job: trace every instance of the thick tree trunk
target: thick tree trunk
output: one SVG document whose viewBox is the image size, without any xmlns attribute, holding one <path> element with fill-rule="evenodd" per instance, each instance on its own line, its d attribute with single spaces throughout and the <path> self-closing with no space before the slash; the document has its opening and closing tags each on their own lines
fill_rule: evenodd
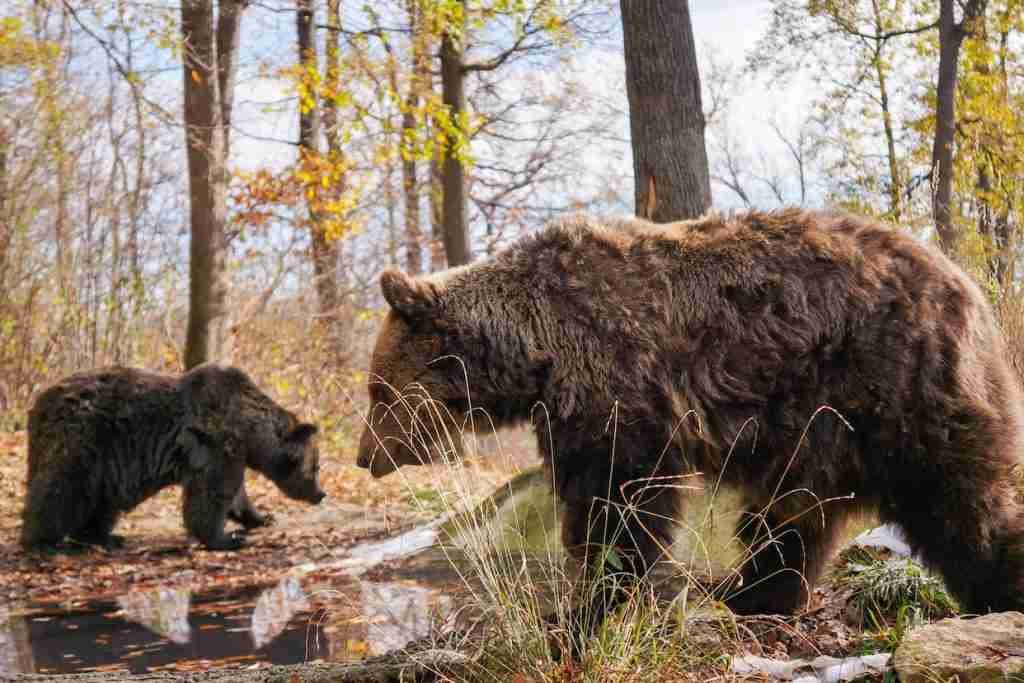
<svg viewBox="0 0 1024 683">
<path fill-rule="evenodd" d="M 213 0 L 183 0 L 181 7 L 181 28 L 183 39 L 184 117 L 189 180 L 190 214 L 190 290 L 188 322 L 183 364 L 188 369 L 207 361 L 228 356 L 226 295 L 227 289 L 226 269 L 227 239 L 225 230 L 227 178 L 222 103 L 218 81 L 220 74 L 215 43 Z M 234 52 L 220 56 L 225 62 L 225 71 L 230 74 Z"/>
<path fill-rule="evenodd" d="M 242 15 L 248 0 L 222 0 L 218 5 L 218 13 L 216 43 L 218 84 L 225 160 L 230 149 L 230 128 L 232 120 L 233 101 L 237 60 L 235 56 L 238 50 Z"/>
<path fill-rule="evenodd" d="M 450 144 L 442 166 L 442 205 L 444 232 L 443 239 L 449 267 L 468 263 L 471 259 L 467 221 L 465 187 L 465 168 L 453 152 Z M 440 55 L 441 61 L 442 99 L 449 111 L 452 123 L 457 125 L 466 109 L 465 98 L 465 75 L 462 59 L 462 46 L 457 44 L 449 32 L 442 36 Z"/>
<path fill-rule="evenodd" d="M 969 0 L 963 8 L 963 19 L 957 24 L 954 12 L 955 0 L 940 0 L 939 37 L 939 62 L 936 94 L 937 98 L 935 134 L 933 145 L 931 187 L 932 191 L 933 217 L 940 245 L 947 253 L 954 253 L 957 239 L 957 231 L 952 219 L 951 204 L 954 167 L 953 158 L 956 119 L 955 108 L 959 54 L 962 43 L 968 32 L 971 23 L 985 12 L 986 0 Z"/>
<path fill-rule="evenodd" d="M 704 136 L 705 127 L 695 46 L 687 0 L 620 0 L 623 27 L 627 93 L 629 101 L 635 187 L 635 213 L 658 223 L 697 217 L 709 209 L 711 202 L 709 169 Z"/>
</svg>

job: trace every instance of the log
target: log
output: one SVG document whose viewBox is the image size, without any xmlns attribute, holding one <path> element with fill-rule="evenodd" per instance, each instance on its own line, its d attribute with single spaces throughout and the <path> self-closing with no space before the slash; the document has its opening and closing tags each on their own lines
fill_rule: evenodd
<svg viewBox="0 0 1024 683">
<path fill-rule="evenodd" d="M 434 649 L 415 652 L 396 651 L 354 663 L 313 663 L 293 665 L 279 665 L 254 669 L 228 669 L 193 672 L 167 672 L 139 674 L 106 672 L 53 675 L 33 674 L 0 674 L 0 683 L 50 683 L 60 681 L 80 683 L 166 683 L 170 682 L 205 683 L 235 681 L 246 683 L 429 683 L 439 680 L 459 680 L 471 664 L 468 656 L 453 650 Z"/>
</svg>

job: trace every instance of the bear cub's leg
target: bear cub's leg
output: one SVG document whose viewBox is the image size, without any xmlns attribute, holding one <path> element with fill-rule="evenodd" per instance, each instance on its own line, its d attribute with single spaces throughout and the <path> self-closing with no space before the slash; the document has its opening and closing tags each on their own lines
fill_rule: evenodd
<svg viewBox="0 0 1024 683">
<path fill-rule="evenodd" d="M 194 472 L 184 484 L 183 499 L 183 517 L 186 530 L 211 550 L 237 550 L 244 544 L 243 534 L 237 532 L 226 534 L 224 528 L 229 510 L 237 495 L 244 473 L 244 465 L 232 466 L 226 472 L 223 466 L 212 464 L 204 468 Z"/>
<path fill-rule="evenodd" d="M 240 524 L 247 529 L 262 527 L 270 525 L 273 521 L 273 515 L 269 513 L 260 513 L 254 506 L 248 497 L 246 491 L 245 486 L 243 482 L 228 512 L 228 518 Z"/>
<path fill-rule="evenodd" d="M 28 483 L 22 516 L 21 545 L 27 549 L 40 549 L 53 550 L 69 536 L 74 540 L 92 545 L 108 545 L 107 541 L 116 518 L 116 513 L 109 519 L 102 519 L 103 515 L 98 514 L 97 497 L 88 488 L 87 480 L 78 472 L 70 473 L 58 471 L 46 473 L 37 473 Z"/>
<path fill-rule="evenodd" d="M 123 536 L 111 533 L 117 522 L 119 515 L 118 511 L 101 502 L 95 509 L 92 515 L 84 525 L 70 535 L 73 540 L 83 544 L 100 546 L 110 549 L 123 548 L 125 541 Z"/>
</svg>

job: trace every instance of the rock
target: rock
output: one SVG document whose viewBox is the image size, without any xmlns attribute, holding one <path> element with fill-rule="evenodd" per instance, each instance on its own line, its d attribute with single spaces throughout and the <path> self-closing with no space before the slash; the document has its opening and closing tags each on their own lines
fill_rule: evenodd
<svg viewBox="0 0 1024 683">
<path fill-rule="evenodd" d="M 731 672 L 742 676 L 767 678 L 771 680 L 793 681 L 793 683 L 838 683 L 855 680 L 867 676 L 882 676 L 889 668 L 890 655 L 883 653 L 854 657 L 840 658 L 820 656 L 810 660 L 800 659 L 780 660 L 748 655 L 734 656 L 731 663 Z"/>
<path fill-rule="evenodd" d="M 893 663 L 901 681 L 905 683 L 924 683 L 937 680 L 946 681 L 956 676 L 960 683 L 987 683 L 1001 681 L 1024 680 L 1024 614 L 1017 612 L 1008 612 L 987 615 L 971 619 L 951 618 L 913 629 L 894 653 Z"/>
</svg>

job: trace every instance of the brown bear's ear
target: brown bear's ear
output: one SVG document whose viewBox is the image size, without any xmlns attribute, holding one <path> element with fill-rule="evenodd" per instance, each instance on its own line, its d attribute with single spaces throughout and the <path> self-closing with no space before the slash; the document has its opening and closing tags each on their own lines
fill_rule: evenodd
<svg viewBox="0 0 1024 683">
<path fill-rule="evenodd" d="M 385 299 L 396 312 L 411 317 L 419 316 L 429 311 L 435 303 L 435 298 L 428 285 L 420 282 L 396 269 L 387 269 L 382 274 L 380 280 L 382 292 Z"/>
</svg>

